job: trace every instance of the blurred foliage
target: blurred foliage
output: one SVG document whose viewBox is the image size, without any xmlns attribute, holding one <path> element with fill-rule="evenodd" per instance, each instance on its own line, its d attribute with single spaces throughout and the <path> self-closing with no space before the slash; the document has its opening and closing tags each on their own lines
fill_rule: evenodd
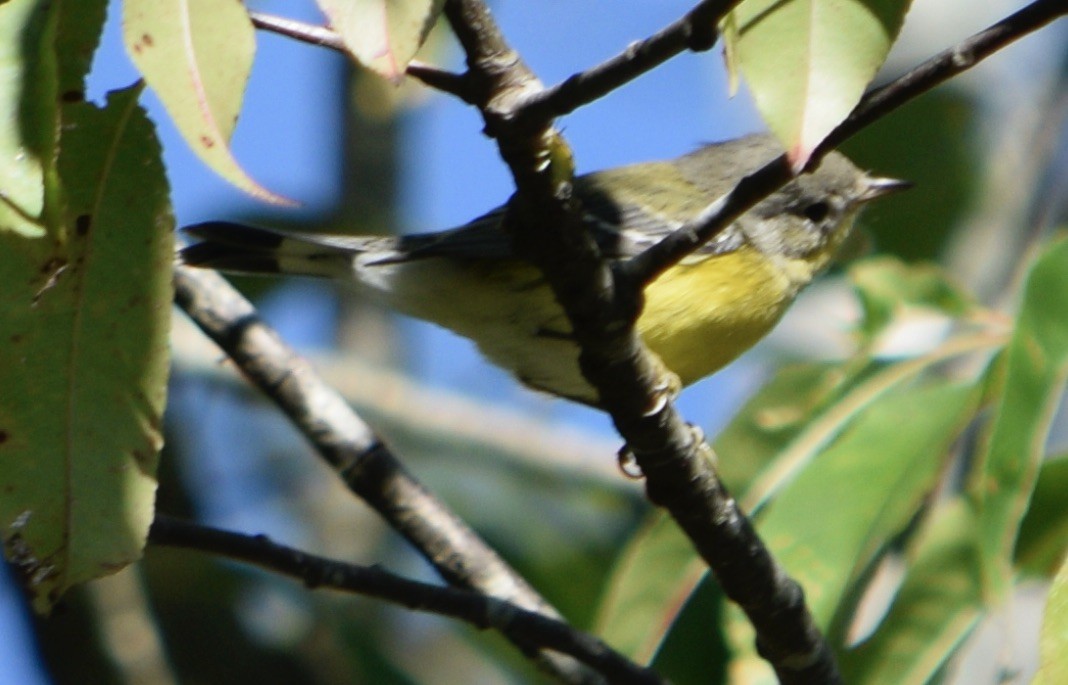
<svg viewBox="0 0 1068 685">
<path fill-rule="evenodd" d="M 1043 447 L 1068 376 L 1068 238 L 1049 244 L 1031 267 L 1015 322 L 961 307 L 960 297 L 947 297 L 927 265 L 910 274 L 878 257 L 875 268 L 924 287 L 885 288 L 885 279 L 865 277 L 855 282 L 863 301 L 882 303 L 868 320 L 872 331 L 893 326 L 893 319 L 921 302 L 956 320 L 955 326 L 932 336 L 926 353 L 885 361 L 870 356 L 865 346 L 835 374 L 825 363 L 785 368 L 748 403 L 716 442 L 722 466 L 747 509 L 755 510 L 758 531 L 791 576 L 801 581 L 816 619 L 839 652 L 850 683 L 932 683 L 982 619 L 1003 605 L 1020 570 L 1050 578 L 1067 550 L 1068 507 L 1063 499 L 1063 458 L 1047 461 Z M 694 573 L 678 570 L 700 566 L 695 553 L 674 527 L 659 519 L 640 530 L 621 556 L 602 611 L 617 619 L 603 627 L 627 653 L 643 660 L 650 644 L 668 645 L 709 622 L 710 617 L 678 599 L 698 586 Z M 752 630 L 732 605 L 717 629 L 730 646 L 729 680 L 672 673 L 674 682 L 774 682 L 769 669 L 754 653 Z M 905 566 L 894 599 L 882 617 L 860 619 L 862 605 L 879 574 L 878 569 L 891 555 Z M 729 462 L 751 454 L 759 468 L 740 471 Z M 853 273 L 870 275 L 874 272 L 859 264 Z M 675 572 L 656 566 L 667 558 Z M 963 439 L 976 430 L 983 440 Z"/>
</svg>

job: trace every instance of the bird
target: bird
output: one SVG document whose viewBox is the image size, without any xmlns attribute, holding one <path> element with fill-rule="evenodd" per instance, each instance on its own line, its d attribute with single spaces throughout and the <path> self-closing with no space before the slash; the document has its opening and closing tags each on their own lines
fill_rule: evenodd
<svg viewBox="0 0 1068 685">
<path fill-rule="evenodd" d="M 215 220 L 186 227 L 183 232 L 197 241 L 179 251 L 185 265 L 243 274 L 293 274 L 353 282 L 373 299 L 406 315 L 432 322 L 474 341 L 482 353 L 530 388 L 595 407 L 600 406 L 599 394 L 581 373 L 571 324 L 540 271 L 516 254 L 506 225 L 510 201 L 457 228 L 438 232 L 390 237 L 288 232 Z M 852 231 L 857 213 L 868 201 L 911 186 L 906 181 L 869 175 L 839 152 L 830 152 L 814 171 L 798 176 L 746 212 L 701 247 L 646 285 L 636 329 L 646 346 L 683 387 L 718 371 L 771 331 L 801 290 L 830 265 Z M 745 176 L 783 153 L 780 144 L 769 134 L 758 134 L 707 145 L 675 159 L 629 165 L 576 176 L 573 187 L 583 220 L 605 259 L 628 260 L 667 236 L 732 189 Z"/>
</svg>

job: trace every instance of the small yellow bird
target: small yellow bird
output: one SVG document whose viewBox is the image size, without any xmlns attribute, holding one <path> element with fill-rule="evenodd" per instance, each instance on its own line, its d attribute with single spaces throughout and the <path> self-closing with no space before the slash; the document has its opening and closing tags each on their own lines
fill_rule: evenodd
<svg viewBox="0 0 1068 685">
<path fill-rule="evenodd" d="M 473 340 L 491 361 L 510 371 L 530 387 L 596 407 L 598 394 L 582 376 L 569 322 L 539 271 L 516 256 L 503 223 L 507 206 L 502 206 L 460 227 L 443 232 L 395 237 L 365 237 L 281 232 L 225 222 L 208 222 L 189 227 L 185 231 L 201 241 L 182 250 L 181 259 L 188 265 L 241 273 L 309 275 L 356 282 L 375 299 L 402 313 L 435 323 Z M 637 329 L 646 345 L 686 386 L 722 368 L 770 331 L 802 288 L 827 267 L 848 235 L 863 203 L 910 185 L 904 181 L 868 176 L 839 153 L 830 153 L 815 172 L 798 177 L 750 210 L 701 248 L 647 286 Z M 741 178 L 781 154 L 781 146 L 770 135 L 754 135 L 701 148 L 674 160 L 625 166 L 576 177 L 574 190 L 592 234 L 606 258 L 624 260 L 654 244 L 733 188 Z"/>
</svg>

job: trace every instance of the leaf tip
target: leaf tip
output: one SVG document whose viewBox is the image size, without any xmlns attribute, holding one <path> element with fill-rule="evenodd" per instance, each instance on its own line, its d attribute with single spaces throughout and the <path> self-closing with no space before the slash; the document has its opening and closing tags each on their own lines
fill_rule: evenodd
<svg viewBox="0 0 1068 685">
<path fill-rule="evenodd" d="M 790 165 L 791 172 L 795 175 L 802 173 L 810 160 L 814 147 L 799 142 L 790 147 L 787 153 L 787 160 Z"/>
</svg>

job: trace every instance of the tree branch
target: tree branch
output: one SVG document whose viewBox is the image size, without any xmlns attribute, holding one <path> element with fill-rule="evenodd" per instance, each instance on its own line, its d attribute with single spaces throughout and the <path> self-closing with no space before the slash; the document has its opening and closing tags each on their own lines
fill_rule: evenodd
<svg viewBox="0 0 1068 685">
<path fill-rule="evenodd" d="M 716 574 L 726 594 L 745 610 L 756 630 L 758 648 L 784 683 L 835 683 L 840 681 L 832 653 L 805 606 L 800 588 L 779 567 L 716 476 L 709 458 L 710 450 L 681 419 L 671 403 L 663 367 L 645 349 L 633 326 L 640 309 L 641 283 L 629 279 L 624 271 L 613 273 L 582 225 L 571 194 L 569 159 L 566 146 L 547 118 L 540 120 L 521 114 L 526 103 L 537 97 L 541 86 L 504 42 L 481 0 L 446 0 L 445 12 L 466 52 L 473 79 L 483 84 L 478 104 L 486 122 L 486 132 L 496 140 L 517 184 L 506 225 L 512 232 L 517 251 L 541 269 L 572 324 L 574 337 L 581 347 L 580 365 L 644 473 L 649 500 L 668 509 Z"/>
<path fill-rule="evenodd" d="M 824 155 L 870 124 L 927 91 L 972 67 L 1010 43 L 1068 14 L 1068 5 L 1062 0 L 1037 0 L 1024 8 L 932 58 L 890 83 L 867 94 L 848 117 L 814 151 L 808 166 L 815 166 Z M 628 277 L 642 283 L 648 283 L 712 238 L 746 211 L 789 181 L 794 176 L 782 155 L 748 176 L 731 192 L 710 205 L 698 216 L 632 260 L 624 267 Z"/>
<path fill-rule="evenodd" d="M 1061 0 L 1036 0 L 1018 11 L 933 57 L 894 81 L 867 94 L 844 122 L 837 127 L 819 147 L 819 154 L 824 154 L 878 119 L 911 100 L 967 70 L 1008 45 L 1068 14 L 1068 4 Z"/>
<path fill-rule="evenodd" d="M 250 10 L 248 14 L 251 21 L 256 28 L 285 36 L 304 43 L 328 48 L 341 53 L 348 54 L 340 35 L 331 28 L 324 26 L 316 26 L 288 18 Z"/>
<path fill-rule="evenodd" d="M 660 65 L 685 50 L 704 51 L 711 49 L 718 38 L 718 23 L 742 0 L 704 0 L 684 16 L 647 39 L 633 43 L 622 52 L 599 65 L 570 77 L 560 83 L 534 95 L 524 104 L 522 116 L 538 119 L 547 119 L 570 113 L 581 106 L 590 103 Z"/>
<path fill-rule="evenodd" d="M 312 25 L 279 16 L 249 10 L 249 17 L 255 27 L 305 43 L 330 49 L 352 57 L 339 34 L 329 27 Z M 425 63 L 413 60 L 407 67 L 406 74 L 421 81 L 427 86 L 456 96 L 466 101 L 470 101 L 469 86 L 463 76 L 433 66 Z"/>
<path fill-rule="evenodd" d="M 355 494 L 363 499 L 418 550 L 451 585 L 480 591 L 556 620 L 560 614 L 450 510 L 410 474 L 385 445 L 334 390 L 321 379 L 308 362 L 281 341 L 277 334 L 260 320 L 252 305 L 215 272 L 179 267 L 175 271 L 175 301 L 202 330 L 220 346 L 248 378 L 283 411 Z M 566 682 L 591 682 L 585 669 L 559 654 L 540 655 L 544 665 Z M 526 652 L 530 649 L 518 638 L 512 640 Z"/>
<path fill-rule="evenodd" d="M 520 639 L 524 645 L 566 654 L 604 675 L 610 682 L 640 685 L 659 685 L 665 682 L 652 671 L 631 662 L 594 637 L 577 630 L 563 622 L 523 608 L 512 603 L 476 592 L 415 581 L 378 568 L 345 563 L 325 558 L 273 542 L 264 535 L 245 535 L 188 522 L 157 514 L 149 533 L 149 541 L 156 545 L 192 549 L 250 563 L 263 568 L 298 579 L 311 589 L 328 588 L 386 600 L 410 609 L 463 620 L 477 628 L 498 630 L 513 640 Z"/>
</svg>

